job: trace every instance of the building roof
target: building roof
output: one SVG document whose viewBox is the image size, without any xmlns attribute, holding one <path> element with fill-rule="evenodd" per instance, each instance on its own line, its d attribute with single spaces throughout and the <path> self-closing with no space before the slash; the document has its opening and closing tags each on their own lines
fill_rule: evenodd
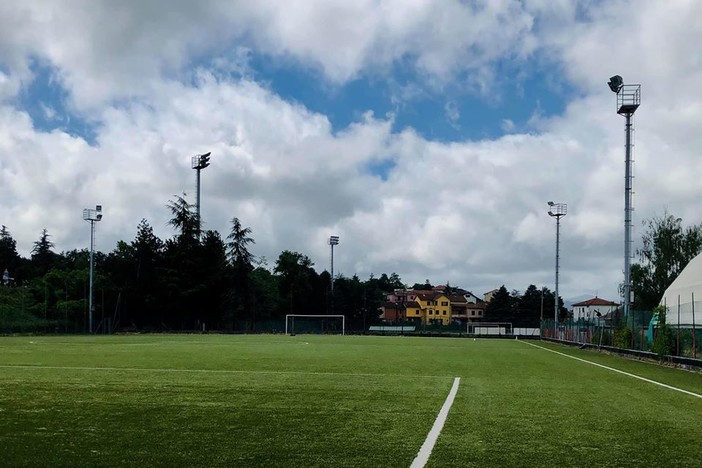
<svg viewBox="0 0 702 468">
<path fill-rule="evenodd" d="M 467 303 L 467 299 L 463 295 L 457 294 L 453 294 L 449 296 L 449 299 L 451 303 L 459 303 L 463 304 Z"/>
<path fill-rule="evenodd" d="M 600 306 L 617 306 L 620 304 L 613 302 L 609 301 L 596 297 L 591 299 L 577 303 L 572 304 L 573 307 Z"/>
<path fill-rule="evenodd" d="M 443 294 L 437 292 L 430 291 L 426 292 L 418 292 L 416 296 L 422 300 L 432 300 L 438 297 Z"/>
</svg>

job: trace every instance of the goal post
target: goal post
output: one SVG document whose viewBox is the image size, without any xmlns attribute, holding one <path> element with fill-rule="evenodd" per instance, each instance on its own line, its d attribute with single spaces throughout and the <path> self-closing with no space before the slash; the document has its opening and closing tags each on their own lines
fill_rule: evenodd
<svg viewBox="0 0 702 468">
<path fill-rule="evenodd" d="M 482 336 L 485 335 L 490 336 L 513 335 L 513 327 L 511 322 L 469 322 L 467 325 L 467 334 L 472 335 L 478 335 Z"/>
<path fill-rule="evenodd" d="M 341 334 L 345 335 L 345 315 L 320 315 L 298 314 L 287 314 L 285 317 L 285 334 L 287 335 L 295 333 L 295 318 L 304 319 L 322 319 L 322 328 L 324 324 L 324 319 L 341 319 Z M 324 331 L 323 328 L 319 331 Z"/>
</svg>

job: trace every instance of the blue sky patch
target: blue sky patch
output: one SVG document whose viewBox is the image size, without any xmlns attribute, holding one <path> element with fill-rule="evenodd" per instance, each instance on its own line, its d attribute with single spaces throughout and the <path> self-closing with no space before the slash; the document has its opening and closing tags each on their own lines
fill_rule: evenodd
<svg viewBox="0 0 702 468">
<path fill-rule="evenodd" d="M 44 132 L 50 132 L 56 130 L 61 130 L 71 135 L 83 138 L 89 144 L 93 146 L 96 142 L 96 133 L 97 125 L 88 121 L 70 110 L 68 104 L 69 96 L 58 75 L 58 70 L 38 60 L 34 60 L 30 67 L 34 77 L 33 81 L 24 89 L 20 93 L 18 97 L 17 108 L 28 113 L 36 130 Z"/>
</svg>

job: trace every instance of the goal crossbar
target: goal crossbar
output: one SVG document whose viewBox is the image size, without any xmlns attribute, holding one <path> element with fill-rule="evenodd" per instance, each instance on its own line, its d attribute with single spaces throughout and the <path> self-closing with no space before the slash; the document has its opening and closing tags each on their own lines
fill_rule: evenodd
<svg viewBox="0 0 702 468">
<path fill-rule="evenodd" d="M 294 320 L 296 317 L 305 318 L 341 318 L 342 322 L 342 335 L 345 335 L 345 315 L 323 315 L 301 314 L 287 314 L 285 317 L 285 334 L 289 335 L 288 324 L 290 322 L 290 318 L 292 318 L 293 329 L 294 331 Z"/>
</svg>

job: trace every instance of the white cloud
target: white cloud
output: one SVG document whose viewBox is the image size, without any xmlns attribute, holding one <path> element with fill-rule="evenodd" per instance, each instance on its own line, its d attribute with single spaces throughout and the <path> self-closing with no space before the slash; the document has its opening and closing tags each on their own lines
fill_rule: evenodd
<svg viewBox="0 0 702 468">
<path fill-rule="evenodd" d="M 0 21 L 14 25 L 0 28 L 0 214 L 26 255 L 45 226 L 60 250 L 85 247 L 88 227 L 81 219 L 81 209 L 103 203 L 106 216 L 98 227 L 98 248 L 109 251 L 118 239 L 132 240 L 140 218 L 147 217 L 161 237 L 170 236 L 165 205 L 171 195 L 194 191 L 194 173 L 188 164 L 191 155 L 212 150 L 212 166 L 202 172 L 204 221 L 225 235 L 234 215 L 253 228 L 257 252 L 273 262 L 283 248 L 309 254 L 320 268 L 327 266 L 329 233 L 341 235 L 336 269 L 347 275 L 398 271 L 406 282 L 449 281 L 480 293 L 505 283 L 508 288 L 523 289 L 530 283 L 549 285 L 553 282 L 554 222 L 546 213 L 548 199 L 568 203 L 570 212 L 562 221 L 562 293 L 567 297 L 593 291 L 613 300 L 622 273 L 624 120 L 615 113 L 614 97 L 605 86 L 612 73 L 643 83 L 643 103 L 636 117 L 635 223 L 665 208 L 693 224 L 702 220 L 699 189 L 702 107 L 696 93 L 702 70 L 695 48 L 702 34 L 695 20 L 701 13 L 698 2 L 612 2 L 596 5 L 531 0 L 526 2 L 490 2 L 479 8 L 458 2 L 326 2 L 170 3 L 166 11 L 159 2 L 2 3 Z M 393 81 L 392 64 L 408 64 L 438 89 L 460 76 L 474 90 L 488 91 L 497 61 L 519 63 L 535 53 L 544 54 L 573 85 L 564 114 L 546 117 L 537 108 L 527 134 L 515 132 L 512 120 L 504 119 L 504 129 L 513 133 L 494 140 L 435 142 L 408 128 L 393 134 L 393 117 L 366 115 L 340 131 L 334 131 L 327 116 L 285 100 L 255 80 L 249 56 L 259 54 L 320 70 L 324 86 L 366 75 Z M 31 79 L 30 63 L 37 59 L 49 62 L 85 117 L 98 123 L 95 146 L 59 131 L 39 132 L 13 99 Z M 392 86 L 397 106 L 423 93 L 421 84 L 414 82 Z M 367 171 L 368 164 L 390 158 L 396 163 L 385 182 Z M 447 106 L 447 117 L 458 117 L 458 109 Z M 195 70 L 184 66 L 192 62 L 202 64 Z"/>
</svg>

